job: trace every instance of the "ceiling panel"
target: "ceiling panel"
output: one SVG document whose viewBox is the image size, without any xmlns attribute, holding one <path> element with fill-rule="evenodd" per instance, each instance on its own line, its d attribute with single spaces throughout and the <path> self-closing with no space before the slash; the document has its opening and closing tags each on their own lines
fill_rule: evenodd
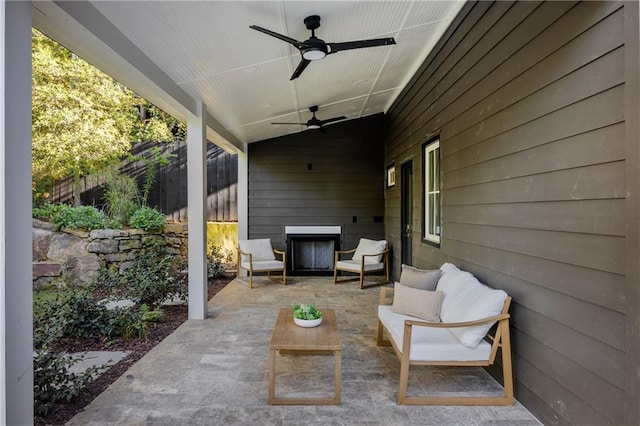
<svg viewBox="0 0 640 426">
<path fill-rule="evenodd" d="M 289 70 L 288 60 L 284 59 L 261 65 L 250 72 L 246 69 L 219 74 L 213 77 L 181 85 L 190 93 L 203 93 L 205 103 L 209 105 L 211 99 L 215 99 L 218 108 L 232 111 L 235 117 L 232 126 L 258 121 L 267 117 L 290 112 L 296 108 L 289 108 L 295 96 L 295 91 L 288 79 L 280 77 L 288 75 Z M 263 84 L 268 80 L 270 84 Z"/>
<path fill-rule="evenodd" d="M 443 21 L 446 27 L 449 22 L 458 12 L 465 2 L 459 1 L 442 0 L 444 1 L 428 0 L 430 1 L 416 1 L 412 3 L 410 12 L 405 24 L 405 28 L 411 28 L 415 26 L 423 25 L 438 21 Z"/>
<path fill-rule="evenodd" d="M 305 27 L 303 21 L 306 16 L 318 14 L 321 18 L 320 28 L 316 30 L 316 36 L 328 42 L 339 42 L 393 36 L 402 26 L 412 2 L 402 1 L 319 1 L 315 2 L 293 1 L 284 3 L 289 35 L 298 40 L 304 40 L 309 37 L 310 33 Z"/>
<path fill-rule="evenodd" d="M 401 89 L 399 88 L 397 89 L 393 89 L 382 92 L 375 93 L 368 97 L 361 112 L 361 116 L 365 116 L 373 114 L 380 112 L 386 112 L 389 105 L 390 100 L 395 98 Z"/>
<path fill-rule="evenodd" d="M 377 92 L 394 88 L 403 85 L 406 74 L 401 74 L 394 70 L 412 68 L 415 64 L 415 58 L 412 56 L 424 49 L 430 50 L 437 41 L 437 38 L 433 37 L 434 29 L 438 28 L 438 22 L 433 24 L 425 25 L 402 31 L 397 38 L 397 45 L 382 69 L 374 87 L 372 91 Z"/>
<path fill-rule="evenodd" d="M 270 121 L 305 121 L 311 116 L 307 109 L 312 105 L 320 105 L 319 117 L 347 115 L 350 119 L 386 111 L 401 88 L 410 78 L 463 4 L 458 1 L 157 1 L 100 1 L 91 3 L 121 32 L 178 85 L 195 100 L 203 100 L 210 114 L 241 142 L 252 142 L 306 129 L 298 126 L 271 126 Z M 302 22 L 304 17 L 317 13 L 321 18 L 321 25 L 315 34 L 327 42 L 337 42 L 386 37 L 396 37 L 396 45 L 337 52 L 319 61 L 312 62 L 297 80 L 288 81 L 300 58 L 299 52 L 286 42 L 248 28 L 254 24 L 302 41 L 311 35 Z"/>
</svg>

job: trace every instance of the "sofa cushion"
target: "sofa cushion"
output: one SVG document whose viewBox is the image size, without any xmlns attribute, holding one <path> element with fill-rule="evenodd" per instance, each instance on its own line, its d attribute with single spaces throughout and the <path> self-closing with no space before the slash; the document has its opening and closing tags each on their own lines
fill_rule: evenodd
<svg viewBox="0 0 640 426">
<path fill-rule="evenodd" d="M 382 253 L 386 248 L 387 244 L 387 240 L 381 240 L 377 241 L 364 238 L 361 238 L 352 258 L 352 260 L 359 262 L 361 261 L 363 255 L 373 255 Z M 364 256 L 364 264 L 373 264 L 380 263 L 382 259 L 382 255 L 377 256 Z"/>
<path fill-rule="evenodd" d="M 480 342 L 474 349 L 461 345 L 457 338 L 446 328 L 418 327 L 413 326 L 411 341 L 410 360 L 437 361 L 488 361 L 492 345 L 485 341 Z M 417 320 L 410 316 L 394 313 L 391 305 L 378 305 L 378 317 L 401 353 L 403 349 L 404 327 L 404 320 Z"/>
<path fill-rule="evenodd" d="M 438 282 L 436 289 L 445 293 L 440 316 L 443 322 L 448 323 L 473 321 L 501 314 L 507 295 L 504 291 L 493 289 L 479 282 L 472 274 L 460 270 L 452 264 L 444 264 L 441 268 L 443 273 Z M 481 342 L 493 323 L 489 323 L 470 327 L 451 328 L 450 330 L 464 346 L 474 348 Z"/>
<path fill-rule="evenodd" d="M 400 283 L 401 285 L 418 289 L 433 291 L 435 288 L 442 271 L 438 269 L 434 270 L 423 270 L 408 265 L 402 264 L 401 269 Z"/>
<path fill-rule="evenodd" d="M 252 261 L 264 261 L 275 260 L 275 255 L 273 251 L 270 239 L 254 239 L 250 240 L 239 240 L 239 246 L 241 251 L 245 253 L 252 253 Z M 249 261 L 249 255 L 242 255 L 242 261 Z"/>
<path fill-rule="evenodd" d="M 392 310 L 397 313 L 416 317 L 431 322 L 440 322 L 440 311 L 444 294 L 439 291 L 430 291 L 417 289 L 405 286 L 399 283 L 395 283 L 394 288 L 394 294 Z"/>
<path fill-rule="evenodd" d="M 445 293 L 445 300 L 443 300 L 443 304 L 442 311 L 447 311 L 450 303 L 460 294 L 466 289 L 467 284 L 474 285 L 479 281 L 470 273 L 459 269 L 454 265 L 450 263 L 444 263 L 440 269 L 442 272 L 437 282 L 436 289 Z"/>
</svg>

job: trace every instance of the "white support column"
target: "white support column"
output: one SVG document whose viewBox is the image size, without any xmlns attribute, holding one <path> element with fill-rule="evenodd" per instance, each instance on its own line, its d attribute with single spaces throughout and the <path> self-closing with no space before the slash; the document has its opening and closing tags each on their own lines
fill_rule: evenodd
<svg viewBox="0 0 640 426">
<path fill-rule="evenodd" d="M 208 296 L 207 292 L 206 255 L 206 191 L 207 187 L 206 160 L 206 107 L 202 102 L 198 102 L 196 115 L 189 115 L 187 122 L 187 158 L 188 208 L 187 212 L 188 222 L 188 288 L 189 296 L 188 315 L 189 319 L 206 319 Z"/>
<path fill-rule="evenodd" d="M 245 153 L 239 152 L 238 155 L 238 173 L 237 196 L 238 233 L 238 239 L 248 239 L 248 155 L 245 150 Z"/>
<path fill-rule="evenodd" d="M 1 336 L 0 347 L 0 424 L 33 424 L 33 352 L 32 329 L 32 285 L 31 157 L 31 41 L 32 3 L 0 0 L 0 54 L 2 65 L 0 69 L 0 91 L 3 100 L 0 107 L 0 329 Z"/>
<path fill-rule="evenodd" d="M 244 152 L 238 152 L 238 173 L 237 196 L 238 236 L 238 240 L 244 239 L 248 239 L 248 156 L 246 148 Z M 247 271 L 241 268 L 240 272 L 240 276 L 245 277 L 247 276 Z"/>
</svg>

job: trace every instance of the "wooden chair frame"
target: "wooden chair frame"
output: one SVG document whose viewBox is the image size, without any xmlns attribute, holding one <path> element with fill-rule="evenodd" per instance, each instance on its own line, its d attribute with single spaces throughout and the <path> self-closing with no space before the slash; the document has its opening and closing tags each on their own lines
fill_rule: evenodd
<svg viewBox="0 0 640 426">
<path fill-rule="evenodd" d="M 361 257 L 360 268 L 360 273 L 351 270 L 339 269 L 337 264 L 342 254 L 356 253 L 357 247 L 349 250 L 336 250 L 334 260 L 334 284 L 345 282 L 357 281 L 359 280 L 361 289 L 363 289 L 383 285 L 389 282 L 389 248 L 386 248 L 383 252 L 376 254 L 366 254 Z M 364 285 L 364 276 L 368 273 L 384 271 L 386 279 L 385 283 L 379 283 Z M 383 268 L 365 271 L 365 257 L 373 257 L 375 256 L 383 256 Z M 358 274 L 360 275 L 356 277 L 338 280 L 338 270 Z"/>
<path fill-rule="evenodd" d="M 509 328 L 509 317 L 508 311 L 512 298 L 508 296 L 504 304 L 501 314 L 479 320 L 459 323 L 432 323 L 416 320 L 405 320 L 402 351 L 400 351 L 393 339 L 384 340 L 383 335 L 386 329 L 379 319 L 378 324 L 377 342 L 378 346 L 392 346 L 396 355 L 401 362 L 398 396 L 398 404 L 415 405 L 513 405 L 514 401 L 513 390 L 513 381 L 511 351 Z M 407 396 L 409 369 L 411 365 L 471 366 L 488 366 L 494 363 L 499 348 L 502 348 L 501 353 L 504 388 L 504 396 L 500 397 L 411 397 Z M 464 327 L 497 322 L 493 336 L 490 331 L 486 337 L 492 344 L 489 360 L 465 361 L 430 361 L 410 360 L 409 356 L 411 349 L 411 338 L 413 327 L 422 327 L 447 328 Z M 380 294 L 380 305 L 386 304 L 386 295 L 387 291 L 393 292 L 393 288 L 383 287 Z M 387 331 L 388 337 L 391 334 Z"/>
<path fill-rule="evenodd" d="M 249 280 L 249 288 L 253 288 L 253 278 L 254 272 L 267 272 L 267 278 L 273 281 L 286 285 L 286 253 L 272 248 L 273 251 L 276 256 L 281 256 L 282 258 L 283 268 L 267 269 L 260 269 L 254 271 L 253 266 L 252 254 L 243 252 L 238 246 L 237 248 L 238 258 L 237 265 L 237 274 L 236 278 L 240 281 L 244 283 L 240 278 L 240 270 L 243 269 L 248 272 Z M 251 268 L 246 268 L 242 266 L 242 255 L 250 257 L 248 261 Z M 271 276 L 271 272 L 277 272 L 281 271 L 282 274 L 280 278 Z"/>
</svg>

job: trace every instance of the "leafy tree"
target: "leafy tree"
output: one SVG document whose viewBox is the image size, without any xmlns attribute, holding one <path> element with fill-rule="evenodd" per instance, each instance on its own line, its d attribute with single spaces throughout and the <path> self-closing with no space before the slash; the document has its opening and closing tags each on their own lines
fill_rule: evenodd
<svg viewBox="0 0 640 426">
<path fill-rule="evenodd" d="M 177 135 L 182 136 L 184 125 L 166 114 L 71 52 L 34 29 L 32 58 L 33 62 L 33 104 L 32 109 L 33 131 L 33 164 L 34 190 L 36 194 L 46 191 L 55 181 L 71 175 L 74 176 L 76 204 L 79 202 L 78 191 L 80 177 L 97 171 L 120 160 L 129 150 L 133 141 L 145 141 L 149 140 L 164 141 L 174 140 Z"/>
</svg>

